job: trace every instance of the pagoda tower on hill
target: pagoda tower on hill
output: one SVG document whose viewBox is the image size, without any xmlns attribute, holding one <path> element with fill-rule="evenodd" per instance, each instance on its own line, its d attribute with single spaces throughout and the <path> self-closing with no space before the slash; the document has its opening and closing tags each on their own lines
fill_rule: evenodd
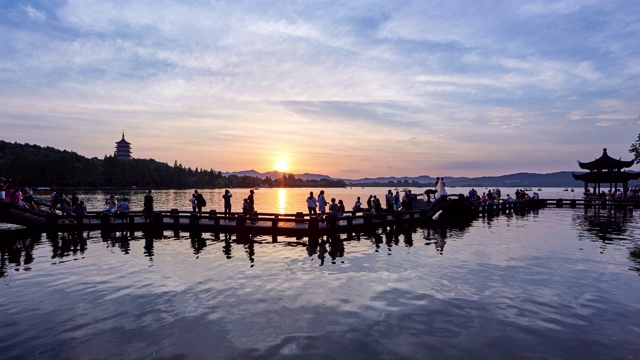
<svg viewBox="0 0 640 360">
<path fill-rule="evenodd" d="M 125 140 L 124 132 L 124 130 L 122 134 L 122 138 L 120 141 L 116 142 L 116 149 L 114 153 L 114 157 L 119 158 L 123 158 L 130 159 L 132 158 L 131 153 L 131 144 Z"/>
</svg>

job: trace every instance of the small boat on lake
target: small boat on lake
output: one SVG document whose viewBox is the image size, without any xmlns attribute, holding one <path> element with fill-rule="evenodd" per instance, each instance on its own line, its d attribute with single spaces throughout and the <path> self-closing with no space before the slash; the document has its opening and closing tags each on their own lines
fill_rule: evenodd
<svg viewBox="0 0 640 360">
<path fill-rule="evenodd" d="M 48 187 L 38 187 L 33 190 L 33 194 L 35 195 L 44 196 L 50 195 L 52 194 L 52 190 Z"/>
</svg>

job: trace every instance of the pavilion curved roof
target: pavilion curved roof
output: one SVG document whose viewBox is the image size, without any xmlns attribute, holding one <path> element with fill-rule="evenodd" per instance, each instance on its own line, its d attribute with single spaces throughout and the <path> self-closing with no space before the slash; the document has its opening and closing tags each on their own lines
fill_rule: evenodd
<svg viewBox="0 0 640 360">
<path fill-rule="evenodd" d="M 628 172 L 625 171 L 621 172 L 590 172 L 579 174 L 572 173 L 573 178 L 576 180 L 594 184 L 595 183 L 626 183 L 630 181 L 640 179 L 640 173 L 636 172 Z"/>
<path fill-rule="evenodd" d="M 635 160 L 625 161 L 619 159 L 615 159 L 611 157 L 607 154 L 607 149 L 603 148 L 603 153 L 601 157 L 590 162 L 582 162 L 578 161 L 580 168 L 587 170 L 602 170 L 621 169 L 630 167 L 634 165 Z"/>
</svg>

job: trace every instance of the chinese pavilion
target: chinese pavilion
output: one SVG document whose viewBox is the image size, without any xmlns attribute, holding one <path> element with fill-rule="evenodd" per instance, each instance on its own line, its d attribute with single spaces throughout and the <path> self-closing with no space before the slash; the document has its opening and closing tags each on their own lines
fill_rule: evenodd
<svg viewBox="0 0 640 360">
<path fill-rule="evenodd" d="M 116 149 L 114 153 L 114 157 L 121 158 L 125 158 L 129 159 L 132 158 L 131 153 L 131 144 L 125 140 L 124 133 L 123 131 L 122 135 L 122 139 L 120 141 L 116 142 Z"/>
<path fill-rule="evenodd" d="M 602 156 L 594 161 L 584 163 L 577 161 L 581 169 L 589 170 L 589 172 L 581 174 L 572 173 L 574 179 L 585 182 L 584 188 L 586 193 L 590 184 L 594 184 L 594 193 L 599 194 L 601 190 L 601 184 L 609 184 L 609 191 L 618 188 L 618 184 L 622 185 L 623 189 L 628 187 L 628 181 L 640 179 L 640 173 L 623 171 L 623 169 L 633 166 L 635 160 L 625 161 L 610 157 L 607 153 L 607 149 L 604 147 Z"/>
</svg>

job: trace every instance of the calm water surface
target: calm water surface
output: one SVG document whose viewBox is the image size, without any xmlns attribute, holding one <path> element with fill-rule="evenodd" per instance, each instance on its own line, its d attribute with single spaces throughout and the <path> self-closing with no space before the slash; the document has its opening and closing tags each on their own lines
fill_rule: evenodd
<svg viewBox="0 0 640 360">
<path fill-rule="evenodd" d="M 274 244 L 269 236 L 242 243 L 232 235 L 173 233 L 150 234 L 136 233 L 29 234 L 5 231 L 0 247 L 0 357 L 5 359 L 218 358 L 427 359 L 463 358 L 484 359 L 640 359 L 640 228 L 637 212 L 547 208 L 535 213 L 476 219 L 468 228 L 449 229 L 432 225 L 385 234 L 380 232 L 351 241 L 328 239 L 317 246 L 308 246 L 305 239 L 280 238 Z M 285 198 L 283 212 L 296 211 L 299 194 Z M 182 193 L 176 192 L 155 197 L 174 198 L 185 210 L 190 207 Z M 256 191 L 256 203 L 267 197 L 267 191 Z M 340 189 L 343 200 L 356 189 Z M 84 195 L 99 199 L 104 194 Z"/>
</svg>

